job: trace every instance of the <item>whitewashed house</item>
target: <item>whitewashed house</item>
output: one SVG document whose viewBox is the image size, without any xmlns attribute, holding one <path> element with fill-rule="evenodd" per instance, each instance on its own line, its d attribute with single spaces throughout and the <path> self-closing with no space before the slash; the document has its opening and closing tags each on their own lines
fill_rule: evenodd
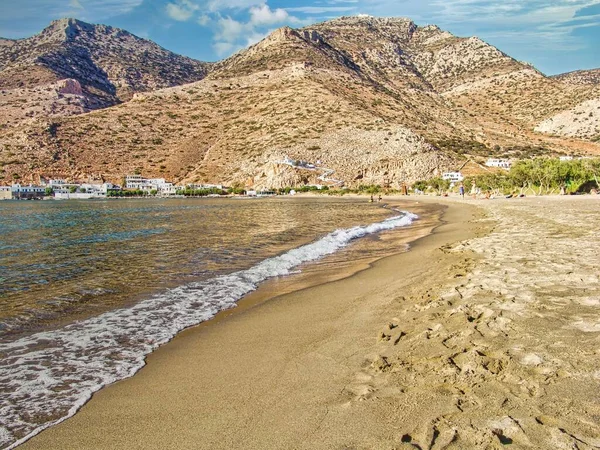
<svg viewBox="0 0 600 450">
<path fill-rule="evenodd" d="M 107 198 L 109 191 L 120 190 L 120 187 L 111 183 L 97 184 L 91 184 L 86 183 L 79 185 L 68 184 L 61 185 L 63 186 L 53 188 L 55 199 L 100 199 Z M 72 186 L 76 187 L 75 192 L 72 192 Z"/>
<path fill-rule="evenodd" d="M 459 172 L 445 172 L 447 173 L 443 173 L 442 178 L 443 180 L 447 180 L 451 182 L 451 183 L 455 183 L 462 182 L 464 179 L 463 175 Z"/>
<path fill-rule="evenodd" d="M 167 182 L 164 178 L 148 179 L 145 178 L 140 175 L 127 175 L 125 181 L 125 187 L 128 189 L 138 189 L 146 192 L 157 191 L 158 194 L 162 196 L 175 195 L 177 194 L 178 187 L 171 182 Z"/>
<path fill-rule="evenodd" d="M 147 180 L 143 177 L 140 175 L 127 175 L 125 179 L 125 188 L 128 189 L 142 189 L 142 186 L 146 185 Z"/>
<path fill-rule="evenodd" d="M 489 167 L 501 168 L 507 170 L 511 169 L 512 163 L 510 160 L 502 159 L 497 159 L 489 158 L 485 164 L 485 165 Z"/>
<path fill-rule="evenodd" d="M 42 199 L 45 195 L 45 187 L 31 185 L 23 186 L 19 184 L 14 184 L 11 186 L 12 194 L 13 198 L 20 199 Z"/>
</svg>

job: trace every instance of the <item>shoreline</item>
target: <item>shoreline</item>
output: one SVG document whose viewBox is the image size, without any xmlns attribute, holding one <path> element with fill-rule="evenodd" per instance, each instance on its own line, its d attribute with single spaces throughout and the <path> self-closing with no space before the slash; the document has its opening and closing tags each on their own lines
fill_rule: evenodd
<svg viewBox="0 0 600 450">
<path fill-rule="evenodd" d="M 208 320 L 220 309 L 233 306 L 243 293 L 254 291 L 259 283 L 279 273 L 283 274 L 303 263 L 317 260 L 329 253 L 342 255 L 345 251 L 335 252 L 358 237 L 397 227 L 405 228 L 414 218 L 379 208 L 368 208 L 380 210 L 374 215 L 387 218 L 381 222 L 367 219 L 368 226 L 357 226 L 341 229 L 309 242 L 305 237 L 299 246 L 267 259 L 234 276 L 217 278 L 216 291 L 209 282 L 208 287 L 191 285 L 191 297 L 185 290 L 175 304 L 180 313 L 164 307 L 160 297 L 151 298 L 130 308 L 118 309 L 111 313 L 80 322 L 60 330 L 47 338 L 42 334 L 35 334 L 18 342 L 21 359 L 9 359 L 1 382 L 12 387 L 11 380 L 24 380 L 13 396 L 7 390 L 6 423 L 19 424 L 11 420 L 16 415 L 23 418 L 23 423 L 34 425 L 30 434 L 16 442 L 21 443 L 50 426 L 49 419 L 56 424 L 73 415 L 99 389 L 118 380 L 130 377 L 144 365 L 146 355 L 170 340 L 182 330 Z M 36 366 L 36 352 L 28 352 L 31 347 L 37 348 L 37 338 L 43 348 L 46 342 L 60 351 L 53 354 L 56 365 L 47 360 Z M 219 293 L 232 294 L 225 297 L 229 302 L 219 302 L 220 308 L 213 308 L 206 313 L 203 302 L 208 298 L 220 300 Z M 0 438 L 7 445 L 10 435 L 0 426 Z M 70 389 L 68 377 L 85 382 Z M 117 338 L 133 344 L 129 346 L 114 345 Z M 55 376 L 67 382 L 62 384 L 53 383 Z M 359 252 L 352 251 L 358 260 L 364 259 Z M 357 242 L 374 242 L 375 239 L 368 238 Z M 82 348 L 80 344 L 89 341 L 90 346 Z M 112 349 L 124 352 L 107 354 Z M 106 329 L 111 329 L 113 333 L 101 333 Z M 83 364 L 81 372 L 77 364 Z M 111 326 L 117 322 L 118 328 Z"/>
<path fill-rule="evenodd" d="M 148 365 L 134 377 L 103 389 L 72 418 L 30 440 L 22 447 L 39 449 L 134 448 L 236 448 L 375 449 L 408 448 L 449 449 L 499 449 L 511 444 L 516 448 L 591 449 L 600 447 L 600 351 L 600 264 L 596 250 L 600 245 L 600 231 L 592 225 L 600 220 L 599 202 L 591 197 L 556 197 L 505 200 L 414 199 L 414 205 L 425 203 L 446 209 L 440 225 L 429 235 L 412 243 L 410 251 L 378 260 L 371 267 L 342 280 L 316 285 L 253 305 L 237 314 L 185 331 L 148 358 Z"/>
<path fill-rule="evenodd" d="M 51 436 L 64 427 L 70 428 L 73 423 L 79 421 L 88 410 L 96 409 L 92 406 L 106 398 L 113 398 L 109 391 L 116 389 L 120 390 L 122 385 L 142 377 L 154 368 L 161 366 L 162 355 L 172 354 L 174 350 L 180 347 L 181 343 L 195 336 L 203 346 L 207 333 L 211 334 L 223 326 L 232 326 L 228 323 L 240 320 L 245 321 L 248 316 L 251 323 L 254 319 L 250 316 L 255 316 L 259 310 L 270 309 L 270 305 L 286 303 L 288 298 L 301 298 L 313 295 L 313 290 L 331 289 L 331 286 L 339 283 L 344 284 L 351 280 L 365 276 L 376 267 L 391 258 L 414 253 L 416 248 L 421 248 L 421 241 L 437 234 L 436 230 L 423 239 L 419 238 L 413 245 L 410 252 L 388 257 L 358 269 L 358 271 L 343 279 L 306 287 L 273 297 L 273 290 L 269 288 L 269 282 L 240 302 L 238 307 L 231 310 L 223 311 L 211 320 L 180 333 L 170 342 L 148 356 L 146 365 L 132 378 L 118 382 L 105 388 L 94 395 L 92 399 L 73 417 L 44 431 L 22 445 L 26 448 L 38 448 L 36 442 L 40 442 L 40 448 L 68 448 L 69 444 L 65 442 L 58 443 Z M 82 442 L 75 443 L 71 436 L 72 448 L 85 448 L 86 444 Z M 90 449 L 95 447 L 96 437 L 88 443 Z M 429 206 L 425 208 L 433 210 L 448 207 Z M 112 448 L 120 445 L 112 441 L 108 446 Z M 252 327 L 252 325 L 233 325 L 240 328 Z M 435 228 L 448 226 L 442 223 Z M 129 447 L 127 443 L 123 443 L 123 448 Z M 71 431 L 67 431 L 67 435 L 73 435 Z M 403 199 L 397 199 L 404 203 Z M 116 396 L 121 397 L 122 393 Z M 101 434 L 106 435 L 105 431 Z"/>
</svg>

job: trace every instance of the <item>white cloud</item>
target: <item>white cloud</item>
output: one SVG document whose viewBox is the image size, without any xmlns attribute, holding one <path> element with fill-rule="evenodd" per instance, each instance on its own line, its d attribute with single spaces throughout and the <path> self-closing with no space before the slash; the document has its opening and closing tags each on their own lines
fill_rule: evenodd
<svg viewBox="0 0 600 450">
<path fill-rule="evenodd" d="M 177 3 L 168 3 L 166 6 L 166 11 L 168 16 L 173 19 L 177 21 L 186 21 L 190 19 L 200 7 L 188 0 L 178 0 Z"/>
<path fill-rule="evenodd" d="M 268 25 L 272 25 L 278 23 L 282 23 L 289 20 L 291 17 L 288 12 L 283 9 L 279 8 L 273 10 L 266 4 L 258 6 L 254 6 L 250 8 L 250 23 L 256 26 Z"/>
<path fill-rule="evenodd" d="M 257 3 L 256 1 L 247 10 L 247 19 L 243 21 L 236 19 L 240 15 L 235 15 L 235 19 L 229 15 L 222 16 L 218 13 L 212 13 L 218 18 L 214 21 L 215 25 L 214 43 L 213 47 L 216 53 L 220 56 L 226 55 L 245 47 L 255 44 L 264 38 L 273 31 L 273 26 L 288 24 L 298 24 L 303 23 L 298 18 L 291 15 L 282 8 L 273 9 L 265 2 Z M 242 0 L 229 0 L 220 4 L 223 9 L 227 5 L 232 8 L 250 4 Z"/>
<path fill-rule="evenodd" d="M 246 37 L 246 47 L 253 45 L 257 43 L 265 38 L 275 30 L 271 30 L 273 29 L 261 33 L 255 32 L 247 36 Z"/>
<path fill-rule="evenodd" d="M 355 6 L 346 6 L 342 7 L 336 6 L 303 6 L 301 7 L 290 7 L 286 8 L 286 11 L 294 12 L 298 12 L 308 14 L 318 14 L 343 13 L 357 10 Z"/>
<path fill-rule="evenodd" d="M 220 57 L 227 55 L 229 55 L 242 48 L 240 47 L 242 46 L 236 46 L 235 44 L 228 42 L 216 42 L 213 44 L 213 48 L 216 54 Z"/>
<path fill-rule="evenodd" d="M 79 0 L 70 0 L 69 3 L 70 6 L 77 9 L 83 9 L 83 7 L 80 2 Z"/>
<path fill-rule="evenodd" d="M 210 15 L 204 14 L 197 19 L 197 23 L 202 26 L 207 26 L 211 21 Z"/>
<path fill-rule="evenodd" d="M 206 5 L 209 11 L 214 12 L 220 12 L 230 10 L 246 10 L 251 7 L 255 6 L 259 6 L 265 4 L 267 0 L 209 0 Z"/>
<path fill-rule="evenodd" d="M 214 38 L 218 41 L 222 41 L 232 43 L 238 40 L 242 34 L 252 31 L 252 27 L 248 24 L 243 23 L 235 20 L 228 16 L 219 19 L 217 23 L 218 27 L 218 30 Z"/>
</svg>

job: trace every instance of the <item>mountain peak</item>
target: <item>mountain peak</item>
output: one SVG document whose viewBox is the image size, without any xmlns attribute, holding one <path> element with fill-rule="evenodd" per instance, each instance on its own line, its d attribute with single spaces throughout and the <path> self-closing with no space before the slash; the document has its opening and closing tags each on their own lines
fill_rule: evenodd
<svg viewBox="0 0 600 450">
<path fill-rule="evenodd" d="M 60 19 L 52 20 L 48 28 L 64 28 L 84 25 L 88 26 L 92 26 L 92 25 L 75 18 L 62 18 Z"/>
<path fill-rule="evenodd" d="M 150 41 L 139 38 L 124 30 L 104 25 L 90 24 L 74 18 L 63 18 L 53 21 L 40 33 L 31 37 L 14 41 L 0 41 L 0 86 L 7 88 L 23 87 L 32 88 L 66 79 L 73 79 L 79 81 L 83 92 L 90 100 L 92 108 L 107 106 L 129 99 L 136 93 L 198 81 L 206 75 L 209 65 L 168 51 Z"/>
<path fill-rule="evenodd" d="M 94 31 L 95 26 L 74 18 L 63 18 L 52 21 L 49 26 L 44 29 L 39 35 L 50 41 L 63 41 L 72 39 L 81 33 L 81 31 Z"/>
</svg>

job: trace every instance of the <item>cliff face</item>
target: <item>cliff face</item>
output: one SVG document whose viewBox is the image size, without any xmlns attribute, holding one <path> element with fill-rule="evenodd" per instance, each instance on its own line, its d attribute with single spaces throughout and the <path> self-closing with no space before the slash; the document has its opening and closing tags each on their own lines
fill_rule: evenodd
<svg viewBox="0 0 600 450">
<path fill-rule="evenodd" d="M 206 75 L 211 65 L 171 53 L 150 41 L 139 38 L 123 30 L 102 25 L 93 25 L 73 19 L 61 19 L 54 22 L 40 33 L 30 38 L 18 40 L 0 40 L 0 85 L 6 100 L 10 97 L 13 104 L 25 103 L 36 97 L 39 103 L 46 103 L 46 112 L 71 114 L 111 106 L 130 99 L 135 92 L 143 92 L 200 80 Z M 70 94 L 82 97 L 73 101 L 81 108 L 61 108 L 60 103 L 51 101 L 56 97 L 55 82 L 69 78 L 81 86 L 81 92 Z M 27 117 L 38 116 L 38 107 L 27 108 Z M 49 96 L 41 95 L 47 91 Z"/>
<path fill-rule="evenodd" d="M 570 135 L 587 140 L 561 139 L 541 133 L 550 129 L 537 127 L 544 121 L 598 97 L 598 86 L 575 84 L 546 77 L 528 64 L 518 62 L 478 38 L 459 38 L 434 26 L 420 27 L 408 19 L 342 18 L 301 29 L 282 28 L 255 45 L 215 64 L 205 78 L 190 84 L 154 90 L 154 71 L 143 77 L 128 77 L 123 65 L 103 64 L 105 76 L 85 85 L 74 76 L 54 87 L 66 113 L 88 110 L 86 92 L 96 89 L 111 95 L 139 90 L 130 101 L 107 109 L 73 117 L 34 118 L 0 130 L 0 174 L 8 181 L 15 176 L 23 178 L 39 175 L 81 178 L 92 176 L 119 182 L 124 174 L 139 170 L 150 176 L 161 176 L 184 182 L 223 182 L 265 188 L 307 184 L 381 184 L 395 186 L 460 168 L 467 156 L 482 160 L 492 155 L 513 157 L 559 153 L 594 153 L 600 150 L 592 140 L 593 126 Z M 93 31 L 75 23 L 75 31 L 60 26 L 61 33 L 42 33 L 50 43 L 62 34 L 74 40 Z M 129 34 L 120 34 L 118 54 L 140 53 Z M 281 163 L 287 158 L 311 162 L 318 167 L 310 170 Z M 93 33 L 113 36 L 122 32 L 94 26 Z M 40 79 L 51 73 L 45 64 L 37 63 Z M 109 80 L 115 94 L 102 87 Z M 0 49 L 18 44 L 0 42 Z M 85 100 L 79 100 L 77 82 Z M 34 98 L 29 90 L 21 96 Z M 133 62 L 132 55 L 122 57 Z"/>
</svg>

